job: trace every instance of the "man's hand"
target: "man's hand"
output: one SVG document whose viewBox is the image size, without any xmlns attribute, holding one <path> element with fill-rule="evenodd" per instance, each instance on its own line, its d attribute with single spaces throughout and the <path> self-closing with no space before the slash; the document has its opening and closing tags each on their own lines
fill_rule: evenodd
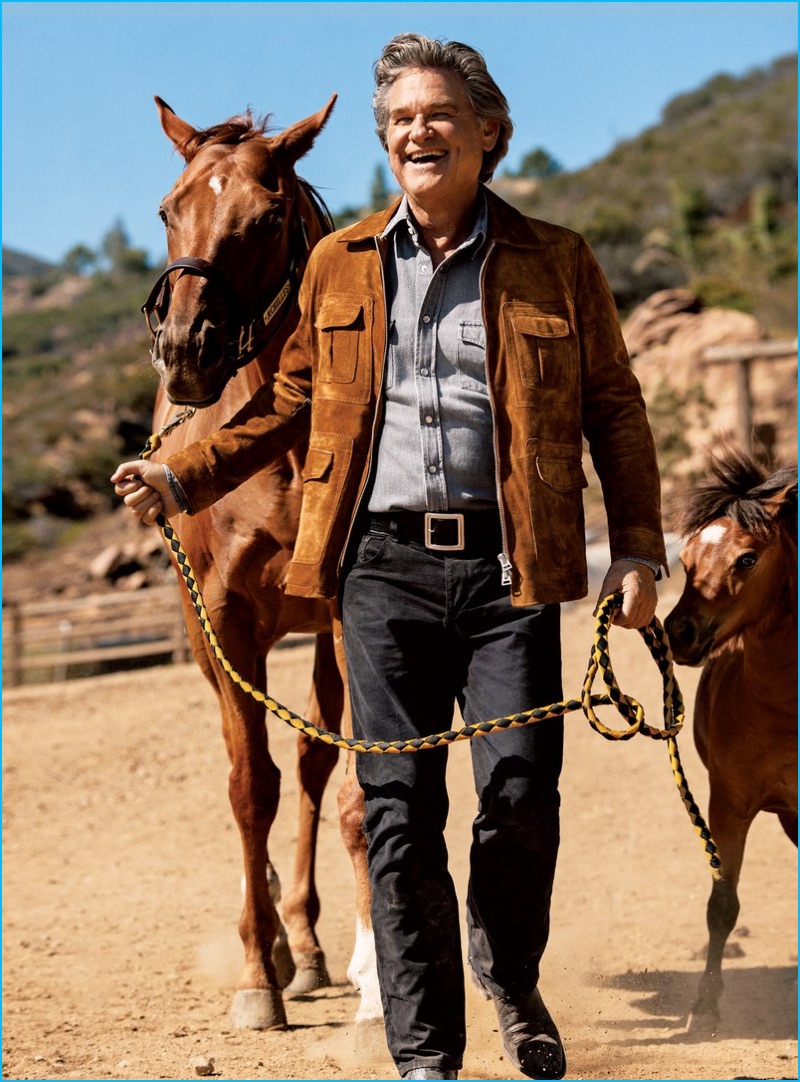
<svg viewBox="0 0 800 1082">
<path fill-rule="evenodd" d="M 612 622 L 617 626 L 636 629 L 648 626 L 654 617 L 658 598 L 653 571 L 645 565 L 632 560 L 618 559 L 613 561 L 604 579 L 597 606 L 610 594 L 622 594 L 622 609 L 614 615 Z"/>
<path fill-rule="evenodd" d="M 168 483 L 165 469 L 162 464 L 141 460 L 121 463 L 109 480 L 114 484 L 116 494 L 123 497 L 124 504 L 144 523 L 150 525 L 155 524 L 157 516 L 161 514 L 168 518 L 180 512 Z"/>
</svg>

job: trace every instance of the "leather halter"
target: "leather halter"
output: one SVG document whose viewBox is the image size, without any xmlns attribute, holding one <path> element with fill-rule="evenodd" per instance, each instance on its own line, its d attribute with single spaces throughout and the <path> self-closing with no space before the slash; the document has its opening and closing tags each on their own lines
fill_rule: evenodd
<svg viewBox="0 0 800 1082">
<path fill-rule="evenodd" d="M 226 344 L 226 357 L 232 375 L 260 353 L 279 332 L 291 307 L 289 302 L 297 296 L 302 272 L 311 247 L 304 219 L 297 213 L 297 223 L 293 231 L 301 241 L 299 254 L 294 251 L 285 279 L 263 309 L 250 319 L 244 314 L 237 289 L 225 273 L 214 264 L 202 258 L 190 256 L 179 257 L 170 263 L 157 279 L 141 309 L 145 317 L 151 338 L 151 356 L 156 361 L 156 345 L 159 331 L 168 314 L 172 295 L 171 275 L 176 272 L 204 277 L 222 289 L 232 329 Z M 333 223 L 328 209 L 311 186 L 298 178 L 300 186 L 310 200 L 325 233 L 333 230 Z M 282 317 L 275 322 L 280 312 Z"/>
</svg>

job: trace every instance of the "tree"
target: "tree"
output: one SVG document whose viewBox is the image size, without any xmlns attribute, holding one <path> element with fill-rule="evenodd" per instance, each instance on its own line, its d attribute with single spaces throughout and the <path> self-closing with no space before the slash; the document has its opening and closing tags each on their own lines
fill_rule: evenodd
<svg viewBox="0 0 800 1082">
<path fill-rule="evenodd" d="M 538 147 L 524 155 L 519 169 L 514 176 L 526 178 L 546 179 L 562 172 L 564 167 L 544 148 Z"/>
<path fill-rule="evenodd" d="M 87 273 L 95 267 L 97 262 L 97 253 L 80 242 L 73 246 L 63 257 L 62 266 L 65 272 L 72 275 L 82 275 Z"/>
<path fill-rule="evenodd" d="M 389 199 L 389 190 L 387 182 L 385 169 L 383 165 L 379 164 L 375 169 L 370 190 L 370 207 L 373 212 L 381 211 L 387 206 Z"/>
<path fill-rule="evenodd" d="M 148 255 L 144 249 L 132 247 L 126 230 L 122 221 L 118 219 L 102 239 L 101 250 L 112 272 L 123 273 L 145 273 L 150 269 Z"/>
</svg>

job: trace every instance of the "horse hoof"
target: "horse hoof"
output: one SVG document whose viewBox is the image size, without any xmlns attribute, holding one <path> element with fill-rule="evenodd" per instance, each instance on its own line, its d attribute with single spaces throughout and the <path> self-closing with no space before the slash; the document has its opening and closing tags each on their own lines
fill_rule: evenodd
<svg viewBox="0 0 800 1082">
<path fill-rule="evenodd" d="M 372 1018 L 368 1020 L 360 1020 L 356 1022 L 353 1038 L 354 1053 L 362 1059 L 374 1059 L 386 1054 L 386 1034 L 382 1019 L 378 1018 Z"/>
<path fill-rule="evenodd" d="M 287 1021 L 281 993 L 272 989 L 248 989 L 238 990 L 235 994 L 230 1014 L 232 1024 L 235 1028 L 255 1030 L 279 1030 L 287 1028 Z"/>
<path fill-rule="evenodd" d="M 296 967 L 294 978 L 285 990 L 288 996 L 300 996 L 311 992 L 319 988 L 330 986 L 331 982 L 327 969 L 324 955 L 321 951 L 297 953 L 294 957 L 294 963 Z"/>
<path fill-rule="evenodd" d="M 687 1037 L 705 1040 L 715 1036 L 718 1031 L 720 1022 L 720 1015 L 717 1009 L 698 1008 L 695 1004 L 690 1012 L 686 1029 Z"/>
</svg>

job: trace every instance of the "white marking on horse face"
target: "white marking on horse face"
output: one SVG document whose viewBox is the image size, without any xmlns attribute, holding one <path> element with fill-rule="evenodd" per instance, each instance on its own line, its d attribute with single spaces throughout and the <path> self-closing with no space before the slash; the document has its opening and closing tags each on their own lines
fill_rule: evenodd
<svg viewBox="0 0 800 1082">
<path fill-rule="evenodd" d="M 699 535 L 699 539 L 702 543 L 711 545 L 718 544 L 723 538 L 727 532 L 728 526 L 721 524 L 711 524 L 702 529 Z"/>
<path fill-rule="evenodd" d="M 216 193 L 214 194 L 220 195 L 222 191 L 223 185 L 221 178 L 217 176 L 212 176 L 209 181 L 209 187 Z"/>
</svg>

